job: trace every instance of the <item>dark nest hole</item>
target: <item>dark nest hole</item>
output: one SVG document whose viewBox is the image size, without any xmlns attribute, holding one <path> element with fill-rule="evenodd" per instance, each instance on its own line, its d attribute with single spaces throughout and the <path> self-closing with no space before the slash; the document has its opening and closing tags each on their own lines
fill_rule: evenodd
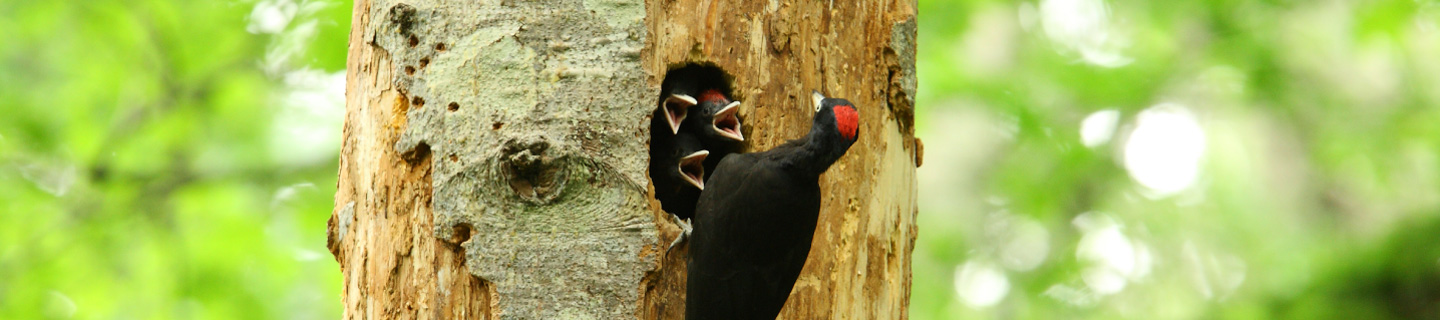
<svg viewBox="0 0 1440 320">
<path fill-rule="evenodd" d="M 677 147 L 674 139 L 676 134 L 671 127 L 666 108 L 667 104 L 676 101 L 671 98 L 671 93 L 683 93 L 695 99 L 701 99 L 701 92 L 715 90 L 731 100 L 738 100 L 733 93 L 732 83 L 735 78 L 713 63 L 685 63 L 671 65 L 662 82 L 660 91 L 654 103 L 649 131 L 651 139 L 650 148 L 649 178 L 656 189 L 654 195 L 665 211 L 674 213 L 677 208 L 683 211 L 693 211 L 697 197 L 675 196 L 675 190 L 690 187 L 683 181 L 675 181 L 680 175 L 672 174 L 671 170 L 679 169 L 687 175 L 700 175 L 702 182 L 707 176 L 710 170 L 690 161 L 678 166 L 665 162 L 682 160 L 673 153 Z M 707 156 L 715 160 L 725 155 L 712 153 Z M 679 129 L 681 134 L 686 134 L 687 129 L 683 124 Z M 682 112 L 672 112 L 671 116 L 677 116 Z"/>
</svg>

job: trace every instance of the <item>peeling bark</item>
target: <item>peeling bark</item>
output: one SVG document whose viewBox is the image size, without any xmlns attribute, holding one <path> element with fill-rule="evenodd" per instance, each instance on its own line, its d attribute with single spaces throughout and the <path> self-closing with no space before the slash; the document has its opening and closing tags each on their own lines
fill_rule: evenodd
<svg viewBox="0 0 1440 320">
<path fill-rule="evenodd" d="M 864 136 L 820 181 L 826 195 L 811 254 L 781 318 L 905 318 L 910 288 L 909 259 L 915 237 L 915 168 L 919 158 L 913 131 L 915 16 L 913 1 L 826 2 L 581 0 L 532 2 L 488 1 L 484 2 L 356 0 L 349 50 L 346 118 L 335 212 L 329 224 L 329 247 L 342 267 L 346 318 L 613 318 L 674 319 L 683 316 L 686 247 L 660 252 L 678 233 L 651 196 L 645 173 L 649 115 L 667 69 L 687 63 L 712 63 L 731 73 L 751 150 L 766 150 L 808 131 L 811 88 L 860 105 Z"/>
</svg>

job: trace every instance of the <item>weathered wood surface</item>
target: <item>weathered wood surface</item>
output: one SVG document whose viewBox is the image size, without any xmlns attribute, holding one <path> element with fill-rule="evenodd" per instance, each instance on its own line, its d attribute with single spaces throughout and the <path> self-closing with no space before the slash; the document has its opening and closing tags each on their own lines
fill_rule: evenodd
<svg viewBox="0 0 1440 320">
<path fill-rule="evenodd" d="M 808 93 L 815 88 L 830 96 L 847 98 L 860 106 L 862 139 L 820 180 L 826 196 L 809 258 L 780 319 L 816 319 L 839 318 L 876 319 L 903 318 L 907 311 L 910 288 L 910 257 L 915 237 L 915 145 L 913 131 L 915 9 L 913 1 L 651 1 L 647 1 L 647 28 L 650 32 L 644 57 L 646 69 L 659 77 L 667 67 L 684 61 L 714 63 L 734 76 L 734 85 L 751 150 L 765 150 L 806 133 L 812 111 Z M 662 318 L 679 318 L 682 314 L 666 308 Z M 671 301 L 675 298 L 660 294 L 646 298 Z"/>
<path fill-rule="evenodd" d="M 342 267 L 346 318 L 610 318 L 675 319 L 683 315 L 684 246 L 665 255 L 658 250 L 678 232 L 646 195 L 645 169 L 648 117 L 666 69 L 687 62 L 714 63 L 732 74 L 751 150 L 764 150 L 805 133 L 809 123 L 809 89 L 849 99 L 860 105 L 863 138 L 820 181 L 827 194 L 811 257 L 781 318 L 895 318 L 905 316 L 910 288 L 909 258 L 914 240 L 916 142 L 913 137 L 915 16 L 913 1 L 802 2 L 766 1 L 416 1 L 356 0 L 348 63 L 347 112 L 336 206 L 329 228 L 330 247 Z"/>
</svg>

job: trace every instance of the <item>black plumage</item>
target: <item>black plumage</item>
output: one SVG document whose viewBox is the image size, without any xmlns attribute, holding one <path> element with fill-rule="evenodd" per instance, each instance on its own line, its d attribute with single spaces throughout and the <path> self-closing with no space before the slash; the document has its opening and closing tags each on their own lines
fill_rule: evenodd
<svg viewBox="0 0 1440 320">
<path fill-rule="evenodd" d="M 661 95 L 659 100 L 662 108 L 656 111 L 657 119 L 668 115 L 661 111 L 669 111 L 670 120 L 683 120 L 688 112 L 685 107 L 693 106 L 699 102 L 695 99 L 710 90 L 728 91 L 724 74 L 718 68 L 692 65 L 670 71 L 661 85 Z M 681 122 L 672 122 L 669 126 L 672 134 L 682 127 Z M 652 124 L 652 129 L 661 127 Z"/>
<path fill-rule="evenodd" d="M 673 214 L 682 219 L 688 219 L 694 216 L 696 202 L 704 185 L 705 172 L 702 164 L 709 153 L 695 136 L 682 132 L 675 135 L 669 144 L 652 145 L 651 152 L 650 176 L 653 182 L 657 199 L 661 202 L 663 210 Z"/>
<path fill-rule="evenodd" d="M 711 154 L 705 163 L 706 172 L 712 172 L 721 160 L 727 155 L 741 151 L 744 140 L 741 121 L 737 114 L 739 109 L 740 102 L 732 100 L 717 89 L 707 89 L 700 94 L 696 105 L 682 126 L 682 131 L 689 132 L 697 136 Z"/>
<path fill-rule="evenodd" d="M 808 135 L 764 152 L 732 155 L 725 157 L 714 171 L 699 199 L 690 246 L 686 310 L 687 319 L 774 319 L 783 306 L 806 260 L 818 218 L 821 200 L 818 178 L 856 142 L 858 131 L 858 112 L 848 100 L 818 97 L 818 108 Z"/>
<path fill-rule="evenodd" d="M 740 149 L 743 138 L 741 134 L 739 119 L 736 115 L 739 103 L 733 102 L 721 92 L 723 87 L 712 81 L 694 82 L 669 82 L 664 86 L 666 95 L 655 112 L 651 129 L 651 178 L 656 188 L 656 198 L 661 204 L 663 210 L 673 214 L 677 224 L 682 230 L 682 234 L 672 241 L 667 249 L 673 247 L 688 237 L 692 229 L 688 220 L 694 216 L 696 201 L 705 181 L 710 177 L 706 174 L 715 168 L 721 158 Z M 676 159 L 685 159 L 678 168 L 685 170 L 677 174 Z M 704 155 L 694 156 L 695 150 L 706 150 Z M 697 93 L 701 98 L 698 102 L 692 95 Z M 691 188 L 679 182 L 685 182 L 698 188 Z M 692 180 L 688 173 L 695 173 Z"/>
<path fill-rule="evenodd" d="M 650 133 L 650 154 L 651 158 L 650 165 L 652 182 L 657 177 L 654 168 L 658 165 L 664 165 L 664 161 L 657 161 L 662 157 L 669 156 L 676 146 L 676 136 L 683 121 L 687 117 L 689 109 L 695 104 L 695 100 L 688 95 L 681 93 L 671 93 L 667 91 L 659 100 L 656 108 L 652 113 Z"/>
</svg>

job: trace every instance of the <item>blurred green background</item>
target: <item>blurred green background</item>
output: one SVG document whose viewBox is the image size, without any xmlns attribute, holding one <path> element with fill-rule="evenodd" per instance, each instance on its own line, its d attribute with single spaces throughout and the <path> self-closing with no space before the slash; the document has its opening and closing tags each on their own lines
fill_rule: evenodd
<svg viewBox="0 0 1440 320">
<path fill-rule="evenodd" d="M 350 4 L 337 2 L 274 0 L 260 1 L 54 1 L 0 0 L 0 187 L 0 319 L 93 318 L 106 319 L 227 318 L 278 319 L 338 319 L 341 278 L 337 264 L 325 246 L 325 225 L 332 207 L 336 182 Z"/>
<path fill-rule="evenodd" d="M 916 244 L 911 316 L 918 319 L 1440 319 L 1440 104 L 1440 3 L 1435 0 L 1321 1 L 1239 0 L 1161 2 L 1128 0 L 924 1 L 920 1 L 918 135 L 926 143 L 925 165 L 919 169 L 920 237 Z M 0 1 L 0 234 L 0 319 L 87 318 L 203 318 L 334 319 L 340 314 L 338 268 L 325 247 L 324 227 L 332 207 L 343 102 L 345 57 L 350 3 L 319 1 Z"/>
<path fill-rule="evenodd" d="M 1440 2 L 1429 0 L 1330 1 L 1237 0 L 1202 1 L 1038 0 L 1034 1 L 920 1 L 918 135 L 926 143 L 924 167 L 919 168 L 920 208 L 911 313 L 917 319 L 1440 319 L 1440 127 Z"/>
</svg>

